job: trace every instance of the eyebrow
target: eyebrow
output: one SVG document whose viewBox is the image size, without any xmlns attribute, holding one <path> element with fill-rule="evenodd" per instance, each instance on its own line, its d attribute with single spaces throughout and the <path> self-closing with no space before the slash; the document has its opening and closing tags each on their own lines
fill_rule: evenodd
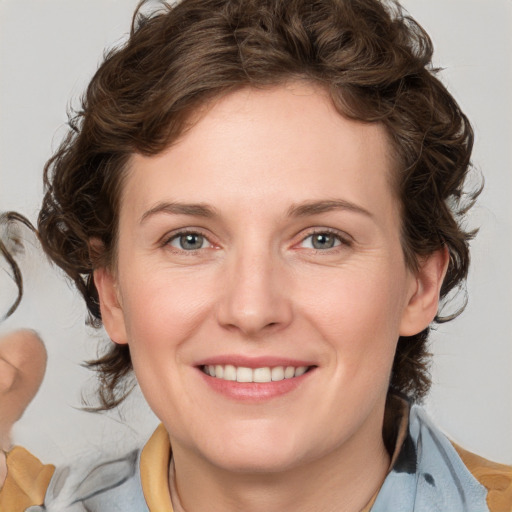
<svg viewBox="0 0 512 512">
<path fill-rule="evenodd" d="M 291 206 L 288 211 L 288 216 L 293 217 L 301 217 L 329 212 L 335 210 L 346 210 L 365 215 L 370 218 L 373 218 L 373 214 L 364 208 L 352 202 L 340 199 L 334 199 L 332 200 L 308 201 Z"/>
<path fill-rule="evenodd" d="M 157 214 L 164 213 L 164 214 L 185 215 L 209 218 L 213 217 L 217 215 L 216 210 L 210 206 L 203 203 L 189 203 L 167 202 L 162 202 L 147 210 L 141 217 L 140 224 L 144 223 L 149 218 Z"/>
<path fill-rule="evenodd" d="M 346 210 L 361 214 L 373 219 L 373 214 L 364 208 L 349 201 L 338 199 L 333 200 L 307 201 L 292 206 L 287 210 L 287 217 L 302 217 L 324 213 L 335 210 Z M 161 213 L 173 215 L 186 215 L 207 218 L 212 218 L 219 215 L 216 209 L 204 203 L 161 202 L 148 210 L 141 216 L 140 224 L 144 223 L 148 218 Z"/>
</svg>

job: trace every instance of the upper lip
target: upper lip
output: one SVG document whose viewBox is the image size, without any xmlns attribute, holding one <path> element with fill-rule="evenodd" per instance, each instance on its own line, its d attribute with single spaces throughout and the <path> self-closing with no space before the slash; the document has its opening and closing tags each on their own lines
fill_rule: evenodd
<svg viewBox="0 0 512 512">
<path fill-rule="evenodd" d="M 217 365 L 232 365 L 237 367 L 258 368 L 266 367 L 291 366 L 296 367 L 307 366 L 305 367 L 315 366 L 315 363 L 310 360 L 302 360 L 293 358 L 274 356 L 268 356 L 248 357 L 248 356 L 232 354 L 233 355 L 221 355 L 209 357 L 201 360 L 197 362 L 196 366 Z"/>
</svg>

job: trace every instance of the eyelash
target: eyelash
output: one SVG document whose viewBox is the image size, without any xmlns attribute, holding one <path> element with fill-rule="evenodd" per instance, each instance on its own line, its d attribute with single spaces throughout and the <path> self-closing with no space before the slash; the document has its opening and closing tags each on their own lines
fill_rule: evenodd
<svg viewBox="0 0 512 512">
<path fill-rule="evenodd" d="M 348 235 L 343 235 L 339 232 L 335 230 L 327 228 L 323 228 L 321 229 L 315 229 L 304 236 L 301 239 L 297 245 L 303 244 L 307 239 L 315 236 L 316 235 L 328 235 L 334 237 L 338 243 L 338 244 L 326 249 L 322 249 L 308 248 L 308 249 L 317 253 L 323 253 L 336 251 L 341 247 L 348 247 L 352 246 L 353 242 Z M 177 253 L 183 253 L 194 254 L 203 249 L 203 248 L 188 250 L 172 246 L 171 242 L 187 235 L 194 235 L 203 237 L 206 242 L 211 245 L 209 248 L 216 246 L 210 240 L 208 236 L 199 230 L 189 229 L 173 233 L 162 240 L 161 245 L 163 247 L 169 247 Z"/>
</svg>

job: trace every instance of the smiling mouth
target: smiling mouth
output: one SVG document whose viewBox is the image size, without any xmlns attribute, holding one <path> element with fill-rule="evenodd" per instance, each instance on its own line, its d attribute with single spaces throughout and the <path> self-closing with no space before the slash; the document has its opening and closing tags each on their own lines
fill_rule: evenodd
<svg viewBox="0 0 512 512">
<path fill-rule="evenodd" d="M 227 381 L 234 381 L 244 383 L 264 383 L 275 382 L 299 377 L 311 370 L 314 366 L 286 366 L 264 367 L 256 368 L 240 367 L 229 365 L 202 365 L 200 368 L 202 372 L 211 377 Z"/>
</svg>

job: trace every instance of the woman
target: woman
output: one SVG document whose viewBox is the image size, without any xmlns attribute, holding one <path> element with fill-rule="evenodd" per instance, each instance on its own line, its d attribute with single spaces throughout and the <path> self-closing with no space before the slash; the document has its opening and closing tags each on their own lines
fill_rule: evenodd
<svg viewBox="0 0 512 512">
<path fill-rule="evenodd" d="M 86 300 L 93 322 L 103 323 L 113 343 L 109 352 L 91 365 L 100 372 L 102 410 L 121 403 L 132 368 L 146 399 L 163 424 L 140 453 L 84 470 L 71 486 L 58 469 L 43 499 L 46 509 L 190 511 L 203 510 L 510 510 L 510 469 L 484 461 L 452 445 L 414 405 L 429 389 L 426 345 L 430 323 L 438 317 L 438 303 L 465 280 L 469 263 L 468 243 L 472 236 L 460 224 L 475 195 L 467 197 L 464 190 L 472 144 L 472 131 L 467 119 L 430 68 L 432 48 L 427 35 L 395 5 L 368 0 L 311 2 L 186 0 L 170 10 L 138 18 L 126 47 L 111 52 L 92 80 L 72 131 L 46 167 L 46 194 L 39 220 L 40 237 L 47 254 L 71 276 Z"/>
</svg>

